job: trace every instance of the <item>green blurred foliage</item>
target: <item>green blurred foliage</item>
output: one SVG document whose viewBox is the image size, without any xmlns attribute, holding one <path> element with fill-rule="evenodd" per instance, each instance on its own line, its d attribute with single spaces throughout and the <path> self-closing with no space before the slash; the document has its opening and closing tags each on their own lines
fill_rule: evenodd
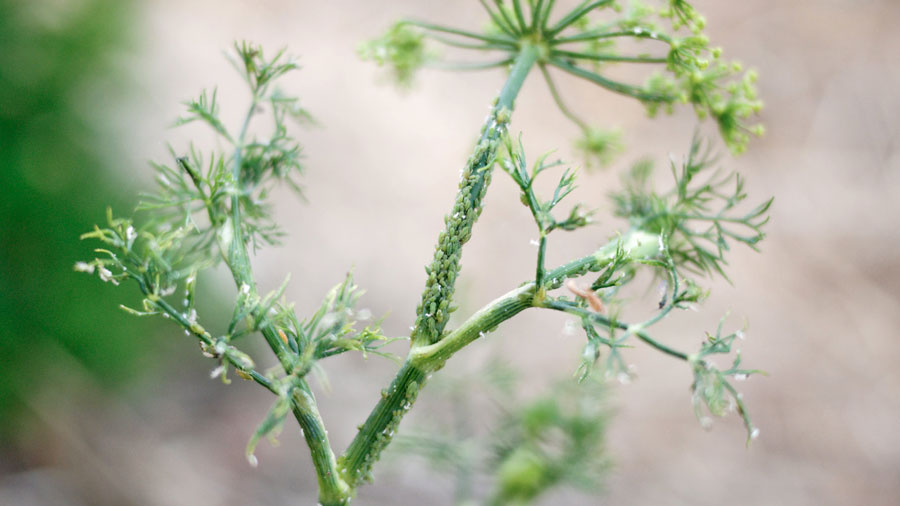
<svg viewBox="0 0 900 506">
<path fill-rule="evenodd" d="M 125 0 L 87 0 L 75 2 L 0 0 L 0 187 L 4 193 L 0 201 L 0 389 L 0 442 L 13 435 L 25 419 L 24 402 L 34 389 L 47 387 L 44 373 L 54 366 L 53 359 L 63 350 L 83 364 L 104 387 L 114 387 L 133 375 L 141 362 L 150 358 L 153 341 L 138 337 L 150 335 L 150 323 L 136 322 L 117 308 L 119 294 L 90 276 L 73 272 L 74 262 L 93 257 L 92 246 L 77 239 L 103 217 L 106 203 L 123 210 L 133 198 L 110 171 L 118 144 L 107 123 L 111 103 L 125 83 L 111 61 L 111 55 L 124 47 L 133 4 Z"/>
</svg>

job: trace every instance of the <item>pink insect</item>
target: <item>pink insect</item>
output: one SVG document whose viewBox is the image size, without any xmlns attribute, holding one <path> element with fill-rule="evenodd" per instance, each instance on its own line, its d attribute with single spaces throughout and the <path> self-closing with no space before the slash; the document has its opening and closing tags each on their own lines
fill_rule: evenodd
<svg viewBox="0 0 900 506">
<path fill-rule="evenodd" d="M 578 286 L 576 282 L 570 279 L 566 282 L 566 286 L 572 293 L 581 298 L 586 300 L 590 306 L 594 311 L 599 313 L 603 312 L 603 304 L 601 300 L 594 291 L 584 289 Z"/>
</svg>

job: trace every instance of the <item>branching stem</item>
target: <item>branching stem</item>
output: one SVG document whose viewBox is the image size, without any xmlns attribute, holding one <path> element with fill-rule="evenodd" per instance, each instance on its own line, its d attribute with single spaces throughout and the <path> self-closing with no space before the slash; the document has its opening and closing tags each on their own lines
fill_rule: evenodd
<svg viewBox="0 0 900 506">
<path fill-rule="evenodd" d="M 606 78 L 595 73 L 572 64 L 565 60 L 558 58 L 551 58 L 550 63 L 559 68 L 571 74 L 599 85 L 611 91 L 646 101 L 664 101 L 671 100 L 671 97 L 647 92 L 639 87 L 625 84 Z"/>
<path fill-rule="evenodd" d="M 301 428 L 309 448 L 319 483 L 319 502 L 324 506 L 347 505 L 352 494 L 350 488 L 341 478 L 337 470 L 336 459 L 330 444 L 314 397 L 305 380 L 297 376 L 292 376 L 291 381 L 295 387 L 291 399 L 291 409 Z M 255 113 L 259 98 L 254 92 L 251 105 L 244 119 L 233 156 L 233 174 L 235 188 L 231 200 L 231 223 L 225 223 L 225 227 L 231 227 L 231 241 L 220 241 L 220 247 L 236 284 L 239 288 L 246 284 L 254 294 L 256 289 L 246 241 L 243 236 L 242 223 L 240 208 L 242 159 L 247 131 L 251 118 Z M 293 375 L 294 362 L 289 352 L 285 347 L 275 328 L 269 324 L 264 324 L 260 330 L 269 346 L 278 359 L 286 374 Z M 265 321 L 267 315 L 261 314 L 256 309 L 252 316 L 257 321 Z"/>
<path fill-rule="evenodd" d="M 473 315 L 464 323 L 438 343 L 412 349 L 407 360 L 423 371 L 430 372 L 440 369 L 449 358 L 467 345 L 493 330 L 501 323 L 530 307 L 541 307 L 560 309 L 534 298 L 536 284 L 532 281 L 521 286 L 494 300 Z M 629 257 L 636 259 L 651 259 L 659 254 L 658 236 L 638 231 L 632 231 L 624 237 L 612 241 L 592 254 L 575 260 L 546 273 L 544 285 L 540 288 L 548 289 L 557 288 L 568 278 L 581 275 L 591 269 L 601 268 L 613 261 L 619 248 L 624 249 Z"/>
<path fill-rule="evenodd" d="M 377 459 L 378 455 L 389 443 L 401 419 L 414 402 L 419 390 L 431 373 L 440 369 L 449 358 L 464 347 L 489 333 L 502 323 L 529 307 L 544 307 L 541 300 L 534 297 L 536 290 L 558 288 L 567 278 L 584 274 L 591 269 L 599 269 L 613 261 L 621 248 L 630 258 L 645 260 L 656 257 L 659 253 L 659 236 L 638 231 L 633 231 L 623 237 L 611 242 L 591 255 L 580 258 L 546 273 L 542 285 L 538 285 L 533 281 L 525 284 L 494 300 L 470 317 L 466 322 L 439 341 L 432 344 L 413 346 L 406 361 L 398 372 L 390 387 L 382 392 L 382 399 L 372 412 L 344 455 L 338 462 L 345 481 L 354 487 L 362 480 L 368 478 L 371 467 Z M 656 348 L 666 350 L 665 346 L 657 343 Z M 637 331 L 642 339 L 647 336 L 642 332 Z"/>
<path fill-rule="evenodd" d="M 515 47 L 516 43 L 513 39 L 505 37 L 498 37 L 480 34 L 468 31 L 419 21 L 411 20 L 406 23 L 426 30 L 445 33 L 458 36 L 477 40 L 488 43 L 509 47 Z"/>
<path fill-rule="evenodd" d="M 612 54 L 604 54 L 580 52 L 557 50 L 553 50 L 551 54 L 557 56 L 564 58 L 579 59 L 603 62 L 620 62 L 643 63 L 649 63 L 658 64 L 667 62 L 667 58 L 663 57 L 639 56 L 628 56 Z"/>
<path fill-rule="evenodd" d="M 525 44 L 518 55 L 507 80 L 488 118 L 474 152 L 464 170 L 459 192 L 444 231 L 440 235 L 433 262 L 427 270 L 429 277 L 411 337 L 412 342 L 411 357 L 417 348 L 430 345 L 441 340 L 449 314 L 457 274 L 460 267 L 461 248 L 471 235 L 471 230 L 481 210 L 481 203 L 490 180 L 490 174 L 516 98 L 530 70 L 538 60 L 539 52 L 536 46 Z M 367 419 L 341 459 L 339 464 L 344 480 L 353 487 L 368 476 L 372 466 L 388 443 L 404 414 L 414 402 L 420 387 L 426 379 L 427 372 L 408 359 Z M 510 312 L 507 318 L 521 310 Z"/>
<path fill-rule="evenodd" d="M 563 100 L 555 83 L 546 66 L 542 64 L 540 67 L 542 74 L 547 84 L 552 97 L 560 110 L 563 114 L 565 116 L 578 126 L 583 131 L 588 131 L 588 125 L 569 108 Z"/>
<path fill-rule="evenodd" d="M 548 39 L 552 38 L 560 32 L 580 19 L 592 10 L 610 4 L 612 0 L 587 1 L 587 0 L 571 11 L 555 25 L 547 31 L 547 35 Z"/>
<path fill-rule="evenodd" d="M 545 301 L 541 307 L 565 312 L 576 315 L 583 318 L 587 318 L 599 324 L 608 328 L 614 328 L 625 331 L 626 335 L 631 334 L 650 346 L 666 354 L 681 360 L 687 361 L 690 358 L 688 354 L 674 349 L 654 339 L 641 329 L 648 325 L 642 324 L 630 325 L 626 323 L 612 320 L 598 313 L 590 311 L 587 309 L 555 301 Z"/>
<path fill-rule="evenodd" d="M 492 20 L 497 27 L 506 34 L 513 38 L 517 37 L 515 31 L 510 29 L 500 17 L 490 7 L 485 0 L 479 0 L 481 4 Z"/>
</svg>

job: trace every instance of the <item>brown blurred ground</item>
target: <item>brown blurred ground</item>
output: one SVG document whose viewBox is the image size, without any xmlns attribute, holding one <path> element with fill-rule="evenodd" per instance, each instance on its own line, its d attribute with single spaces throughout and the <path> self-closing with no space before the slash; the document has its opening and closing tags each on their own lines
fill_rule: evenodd
<svg viewBox="0 0 900 506">
<path fill-rule="evenodd" d="M 740 158 L 723 160 L 746 175 L 751 198 L 777 197 L 762 254 L 735 250 L 729 272 L 734 284 L 714 283 L 713 296 L 697 314 L 678 315 L 659 329 L 657 335 L 691 350 L 725 311 L 732 310 L 731 325 L 751 322 L 742 357 L 771 374 L 740 385 L 763 436 L 747 450 L 737 418 L 721 419 L 709 433 L 700 429 L 690 409 L 688 368 L 638 347 L 627 355 L 641 376 L 636 383 L 615 388 L 616 416 L 609 437 L 616 465 L 602 499 L 566 494 L 549 497 L 546 503 L 641 505 L 674 504 L 895 504 L 900 491 L 900 381 L 897 330 L 900 326 L 900 92 L 900 4 L 894 1 L 753 2 L 695 2 L 709 20 L 709 35 L 731 56 L 759 69 L 767 135 Z M 283 248 L 263 252 L 257 265 L 265 284 L 276 285 L 287 270 L 294 274 L 289 293 L 302 315 L 352 266 L 367 294 L 362 301 L 377 315 L 389 312 L 388 333 L 402 334 L 411 322 L 434 239 L 454 192 L 458 170 L 502 77 L 500 73 L 458 74 L 423 72 L 414 91 L 403 97 L 387 86 L 372 86 L 378 72 L 355 57 L 355 47 L 399 17 L 410 15 L 462 25 L 483 23 L 476 2 L 255 1 L 231 2 L 159 0 L 145 4 L 138 29 L 144 41 L 142 54 L 125 64 L 140 76 L 143 99 L 117 121 L 141 120 L 127 138 L 134 151 L 134 176 L 149 179 L 142 159 L 165 157 L 164 139 L 183 147 L 189 132 L 164 129 L 180 111 L 178 103 L 202 88 L 218 84 L 228 118 L 228 104 L 242 104 L 242 91 L 220 52 L 236 39 L 255 40 L 272 49 L 287 45 L 305 68 L 285 86 L 298 92 L 321 126 L 301 132 L 309 170 L 304 180 L 308 204 L 284 194 L 277 211 L 291 234 Z M 242 458 L 243 444 L 271 401 L 248 384 L 223 387 L 206 379 L 209 366 L 187 343 L 176 351 L 198 356 L 159 377 L 150 378 L 125 400 L 67 407 L 65 393 L 35 398 L 33 408 L 43 413 L 52 437 L 32 443 L 46 461 L 67 463 L 5 477 L 0 483 L 0 504 L 146 504 L 159 505 L 314 504 L 315 486 L 305 449 L 293 429 L 286 430 L 277 449 L 261 444 L 259 469 L 251 470 Z M 482 304 L 531 275 L 533 227 L 510 183 L 498 174 L 484 214 L 466 253 L 460 291 L 469 308 Z M 525 389 L 571 372 L 580 348 L 579 338 L 563 335 L 561 317 L 525 313 L 480 348 L 468 350 L 446 369 L 460 373 L 499 350 L 530 374 Z M 595 123 L 624 126 L 629 152 L 617 167 L 646 154 L 660 161 L 685 150 L 695 124 L 687 112 L 648 123 L 640 106 L 566 79 L 564 91 Z M 393 370 L 386 362 L 340 359 L 328 367 L 334 392 L 319 395 L 335 447 L 344 448 Z M 537 79 L 527 83 L 514 120 L 532 154 L 555 148 L 568 159 L 575 130 L 556 110 Z M 359 504 L 449 504 L 449 483 L 432 486 L 423 470 L 386 471 L 360 493 Z M 556 263 L 595 247 L 620 224 L 605 219 L 601 226 L 552 246 L 549 263 Z M 574 198 L 608 210 L 605 195 L 619 181 L 614 170 L 584 177 Z M 67 378 L 79 378 L 76 365 L 60 365 Z"/>
</svg>

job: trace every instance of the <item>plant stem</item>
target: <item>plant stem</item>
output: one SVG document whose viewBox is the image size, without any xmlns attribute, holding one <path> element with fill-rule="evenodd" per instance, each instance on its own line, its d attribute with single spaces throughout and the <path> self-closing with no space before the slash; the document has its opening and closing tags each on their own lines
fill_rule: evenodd
<svg viewBox="0 0 900 506">
<path fill-rule="evenodd" d="M 292 410 L 302 429 L 303 434 L 309 448 L 317 475 L 319 490 L 319 504 L 323 506 L 342 506 L 348 504 L 352 494 L 349 486 L 341 477 L 337 471 L 337 466 L 335 456 L 328 442 L 327 433 L 324 429 L 324 425 L 316 406 L 316 402 L 306 382 L 301 380 L 300 388 L 296 390 L 292 398 Z"/>
<path fill-rule="evenodd" d="M 540 68 L 552 97 L 560 110 L 566 117 L 572 121 L 583 131 L 587 131 L 589 127 L 587 124 L 572 111 L 567 106 L 561 96 L 550 74 L 545 65 L 541 64 Z"/>
<path fill-rule="evenodd" d="M 660 102 L 670 100 L 668 96 L 648 92 L 639 87 L 622 83 L 612 80 L 568 62 L 567 60 L 555 57 L 551 57 L 550 63 L 564 71 L 581 78 L 588 80 L 605 88 L 611 91 L 636 98 L 643 101 Z"/>
<path fill-rule="evenodd" d="M 515 31 L 505 24 L 505 21 L 499 17 L 499 15 L 492 10 L 485 0 L 479 0 L 481 4 L 497 27 L 506 34 L 513 38 L 516 37 Z"/>
<path fill-rule="evenodd" d="M 565 16 L 555 25 L 547 30 L 547 37 L 550 39 L 563 30 L 580 19 L 593 9 L 604 6 L 610 3 L 613 0 L 602 0 L 594 2 L 584 1 L 578 6 Z"/>
<path fill-rule="evenodd" d="M 545 275 L 545 258 L 547 239 L 546 232 L 542 229 L 540 232 L 537 260 L 535 282 L 537 286 L 542 286 Z"/>
<path fill-rule="evenodd" d="M 490 178 L 496 155 L 517 96 L 530 70 L 539 58 L 538 47 L 524 42 L 509 76 L 482 130 L 481 136 L 463 172 L 458 194 L 444 231 L 440 234 L 432 265 L 425 270 L 430 274 L 417 313 L 416 325 L 411 335 L 411 355 L 416 348 L 439 342 L 450 313 L 450 305 L 460 264 L 462 245 L 471 237 L 471 230 L 481 211 L 481 206 Z M 382 398 L 375 407 L 339 462 L 343 478 L 351 487 L 355 487 L 360 481 L 369 478 L 372 466 L 391 439 L 404 414 L 414 402 L 420 388 L 428 373 L 407 360 L 398 372 L 389 388 L 382 391 Z"/>
<path fill-rule="evenodd" d="M 535 299 L 536 286 L 535 282 L 529 282 L 496 299 L 471 316 L 468 320 L 442 340 L 432 345 L 415 348 L 411 351 L 408 360 L 421 370 L 430 372 L 441 368 L 450 357 L 469 344 L 528 307 L 545 307 L 545 302 Z M 625 236 L 609 243 L 592 254 L 573 261 L 546 273 L 545 280 L 548 289 L 557 288 L 568 278 L 582 275 L 591 270 L 599 270 L 613 261 L 620 246 L 630 258 L 642 260 L 653 258 L 659 254 L 658 235 L 633 230 Z"/>
<path fill-rule="evenodd" d="M 332 450 L 314 397 L 307 383 L 303 378 L 295 376 L 290 380 L 296 387 L 291 398 L 292 411 L 304 434 L 318 478 L 320 503 L 324 506 L 348 504 L 351 495 L 351 489 L 341 478 L 337 470 L 335 455 Z M 256 286 L 245 239 L 243 235 L 240 201 L 240 175 L 245 137 L 250 120 L 255 111 L 258 99 L 255 95 L 242 126 L 233 157 L 233 173 L 235 191 L 231 198 L 231 221 L 225 223 L 218 242 L 237 286 L 247 285 L 252 293 L 256 293 Z M 287 375 L 294 373 L 294 361 L 288 349 L 283 345 L 276 328 L 266 322 L 266 315 L 253 310 L 252 316 L 258 322 L 263 322 L 260 330 Z"/>
<path fill-rule="evenodd" d="M 517 57 L 509 76 L 482 130 L 480 138 L 463 171 L 457 196 L 446 222 L 445 230 L 440 234 L 432 262 L 426 270 L 429 276 L 417 312 L 417 319 L 411 336 L 412 346 L 431 344 L 440 340 L 451 311 L 450 305 L 455 289 L 455 282 L 460 269 L 462 246 L 469 240 L 473 226 L 481 213 L 483 199 L 490 181 L 496 155 L 506 128 L 517 95 L 529 72 L 539 57 L 538 47 L 525 43 Z"/>
<path fill-rule="evenodd" d="M 523 11 L 520 0 L 513 0 L 513 5 L 515 16 L 519 26 L 520 33 L 524 33 L 528 26 L 524 17 Z"/>
<path fill-rule="evenodd" d="M 561 57 L 567 59 L 582 59 L 603 62 L 622 62 L 645 63 L 658 64 L 667 62 L 667 58 L 663 57 L 641 56 L 629 56 L 610 54 L 602 54 L 581 52 L 577 52 L 554 49 L 551 54 L 555 57 Z"/>
<path fill-rule="evenodd" d="M 473 315 L 461 326 L 450 334 L 443 340 L 431 345 L 418 347 L 411 350 L 408 361 L 416 365 L 418 369 L 433 371 L 441 368 L 447 359 L 467 345 L 481 337 L 495 328 L 501 323 L 511 318 L 523 310 L 533 306 L 533 296 L 536 286 L 534 282 L 530 282 L 505 294 L 491 302 Z"/>
<path fill-rule="evenodd" d="M 400 368 L 390 386 L 382 391 L 381 399 L 372 411 L 344 454 L 338 459 L 338 466 L 342 474 L 342 478 L 352 487 L 358 486 L 361 481 L 371 480 L 371 469 L 391 440 L 403 416 L 415 400 L 420 386 L 426 379 L 426 373 L 413 365 L 407 360 Z"/>
<path fill-rule="evenodd" d="M 479 40 L 487 43 L 496 44 L 508 47 L 515 47 L 515 40 L 507 37 L 502 38 L 489 36 L 473 32 L 433 24 L 414 20 L 410 20 L 405 23 L 428 30 Z"/>
<path fill-rule="evenodd" d="M 382 399 L 373 411 L 339 462 L 345 480 L 352 486 L 367 477 L 378 455 L 390 442 L 403 416 L 413 403 L 421 387 L 430 374 L 440 369 L 450 357 L 469 344 L 495 329 L 498 325 L 530 307 L 542 307 L 544 301 L 535 299 L 536 284 L 532 281 L 513 290 L 489 303 L 443 339 L 430 345 L 414 346 L 390 387 L 382 392 Z M 599 270 L 614 260 L 620 248 L 631 258 L 637 260 L 647 260 L 659 256 L 659 236 L 634 230 L 609 243 L 592 254 L 575 260 L 546 273 L 543 289 L 560 287 L 567 278 L 582 275 L 591 270 Z"/>
<path fill-rule="evenodd" d="M 646 322 L 635 325 L 630 325 L 620 322 L 613 321 L 606 317 L 583 308 L 575 307 L 569 304 L 565 304 L 557 302 L 547 301 L 540 306 L 551 310 L 552 309 L 576 315 L 583 318 L 587 318 L 596 322 L 608 328 L 615 328 L 626 332 L 626 336 L 630 334 L 635 336 L 642 341 L 657 350 L 680 360 L 689 360 L 689 355 L 683 352 L 674 349 L 665 345 L 654 339 L 641 329 L 647 326 Z"/>
<path fill-rule="evenodd" d="M 154 301 L 155 305 L 185 329 L 190 329 L 189 332 L 200 340 L 204 344 L 211 347 L 215 346 L 215 342 L 210 334 L 204 330 L 202 332 L 193 324 L 180 312 L 163 299 L 161 298 Z M 225 354 L 224 359 L 238 370 L 246 374 L 254 381 L 276 395 L 279 393 L 277 386 L 269 379 L 255 370 L 244 370 L 241 363 L 236 360 L 231 356 Z M 141 282 L 141 289 L 145 296 L 150 295 Z"/>
</svg>

